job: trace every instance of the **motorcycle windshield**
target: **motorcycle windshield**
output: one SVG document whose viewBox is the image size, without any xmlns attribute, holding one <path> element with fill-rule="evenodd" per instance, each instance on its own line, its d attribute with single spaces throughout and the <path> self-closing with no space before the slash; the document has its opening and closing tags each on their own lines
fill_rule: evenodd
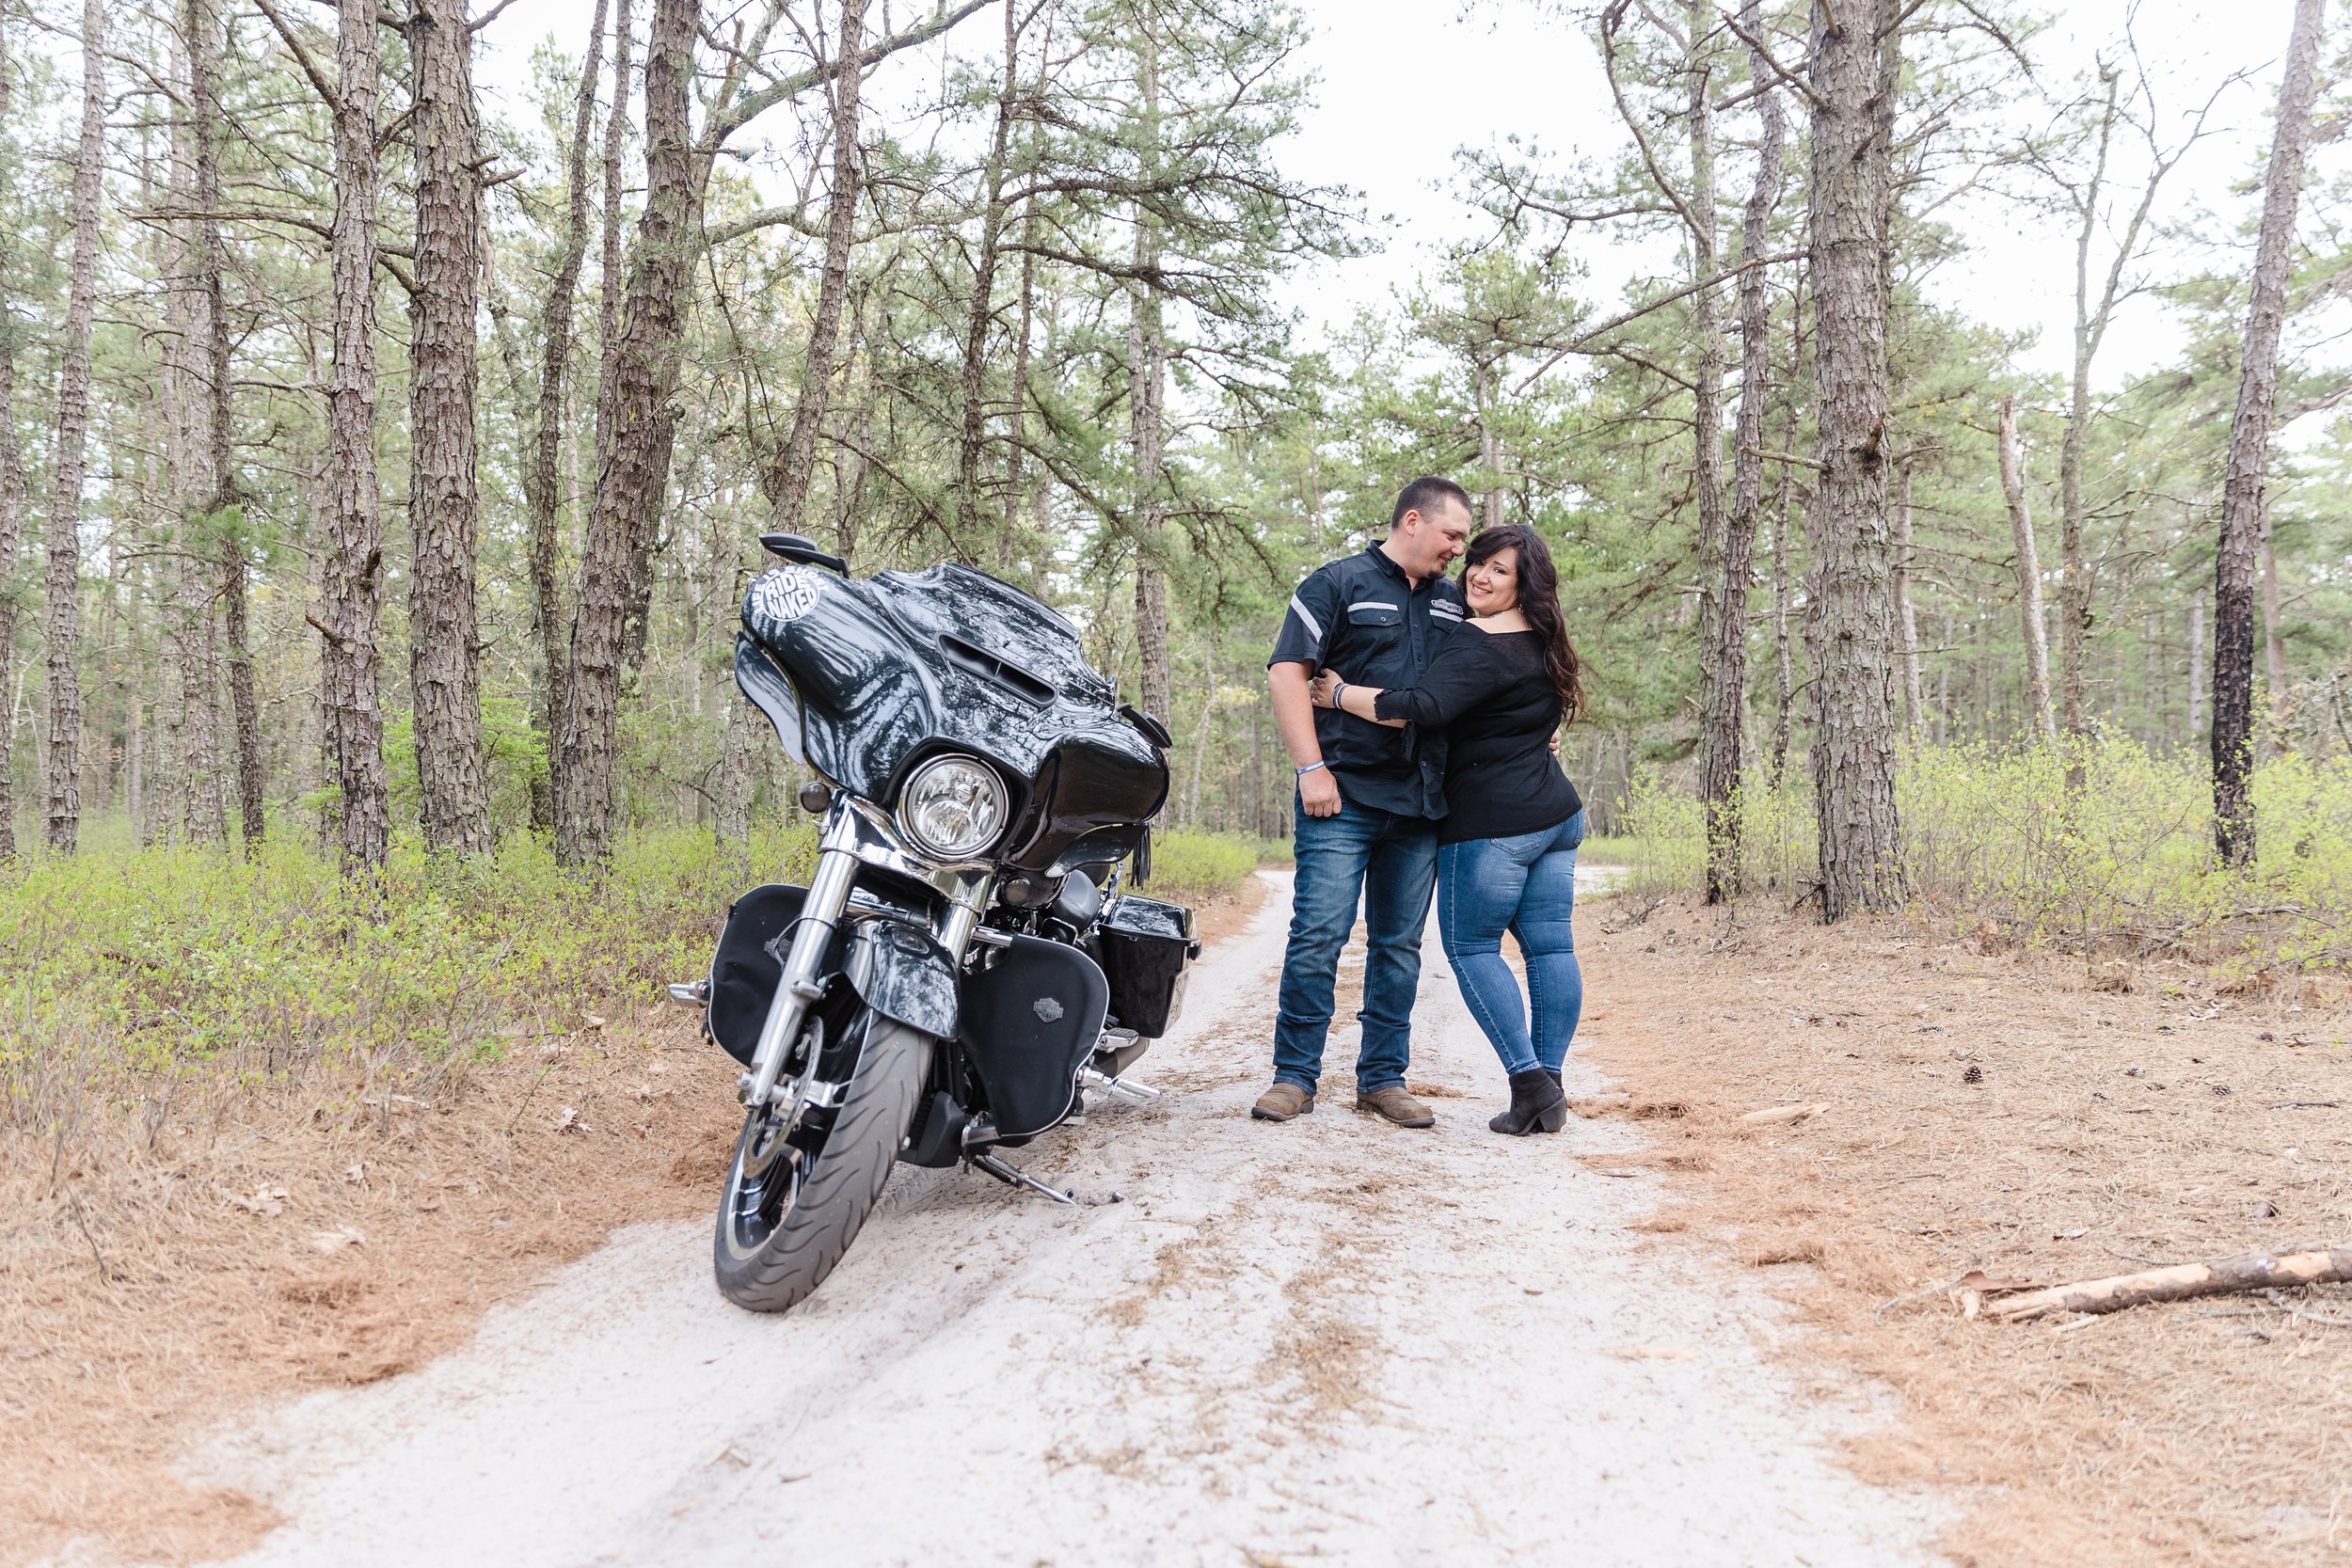
<svg viewBox="0 0 2352 1568">
<path fill-rule="evenodd" d="M 1011 859 L 1042 866 L 1076 838 L 1097 829 L 1147 822 L 1166 797 L 1167 770 L 1157 747 L 1118 711 L 1114 686 L 1088 664 L 1076 630 L 1036 598 L 971 568 L 944 562 L 917 573 L 884 572 L 867 579 L 848 579 L 807 566 L 789 566 L 756 578 L 744 602 L 743 627 L 791 681 L 799 713 L 774 716 L 788 749 L 833 782 L 879 803 L 892 804 L 902 769 L 919 754 L 947 747 L 976 752 L 996 763 L 1025 798 L 1016 801 Z"/>
</svg>

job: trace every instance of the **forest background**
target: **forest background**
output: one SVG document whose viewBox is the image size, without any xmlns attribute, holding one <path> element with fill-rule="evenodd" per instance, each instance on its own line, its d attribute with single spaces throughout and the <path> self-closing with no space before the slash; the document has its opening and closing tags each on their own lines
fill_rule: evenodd
<svg viewBox="0 0 2352 1568">
<path fill-rule="evenodd" d="M 1401 227 L 1348 178 L 1292 172 L 1317 99 L 1308 15 L 1273 0 L 961 0 L 952 6 L 615 0 L 580 6 L 84 0 L 0 10 L 0 382 L 6 847 L 24 863 L 95 851 L 118 878 L 187 848 L 338 858 L 373 899 L 405 854 L 417 888 L 466 885 L 474 856 L 596 868 L 633 835 L 692 832 L 726 847 L 793 816 L 793 773 L 730 679 L 736 612 L 765 527 L 809 532 L 866 571 L 955 558 L 1031 588 L 1078 626 L 1099 665 L 1173 730 L 1171 825 L 1263 843 L 1287 835 L 1292 784 L 1260 673 L 1281 607 L 1306 569 L 1380 536 L 1398 484 L 1435 470 L 1552 540 L 1597 703 L 1563 752 L 1604 834 L 1630 835 L 1652 880 L 1815 897 L 1829 915 L 1917 899 L 2031 933 L 2216 938 L 2265 962 L 2334 969 L 2352 896 L 2345 302 L 2343 37 L 2312 0 L 2229 21 L 2160 6 L 2053 17 L 1965 0 L 1816 5 L 1489 5 L 1353 30 L 1346 100 L 1397 145 L 1459 150 Z M 1553 101 L 1498 103 L 1472 66 L 1534 38 L 1573 62 Z M 2280 336 L 2248 355 L 2266 211 Z M 2237 624 L 2216 556 L 2238 518 Z"/>
</svg>

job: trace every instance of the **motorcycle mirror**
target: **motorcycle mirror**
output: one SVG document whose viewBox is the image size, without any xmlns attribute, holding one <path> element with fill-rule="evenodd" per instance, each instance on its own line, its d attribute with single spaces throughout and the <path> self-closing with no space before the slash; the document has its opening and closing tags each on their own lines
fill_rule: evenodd
<svg viewBox="0 0 2352 1568">
<path fill-rule="evenodd" d="M 790 562 L 825 567 L 846 577 L 848 573 L 846 561 L 842 557 L 820 550 L 814 541 L 800 535 L 781 532 L 760 534 L 760 544 L 771 553 Z"/>
<path fill-rule="evenodd" d="M 1156 746 L 1164 752 L 1172 748 L 1172 735 L 1158 719 L 1130 704 L 1121 704 L 1118 711 Z"/>
</svg>

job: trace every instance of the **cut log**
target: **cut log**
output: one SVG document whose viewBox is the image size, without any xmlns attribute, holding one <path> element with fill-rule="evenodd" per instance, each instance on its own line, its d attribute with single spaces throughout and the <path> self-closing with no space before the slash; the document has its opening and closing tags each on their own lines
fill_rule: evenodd
<svg viewBox="0 0 2352 1568">
<path fill-rule="evenodd" d="M 2352 1281 L 2352 1244 L 2288 1253 L 2252 1254 L 2198 1263 L 2178 1265 L 2049 1288 L 1986 1304 L 1987 1314 L 2004 1321 L 2022 1321 L 2058 1311 L 2103 1314 L 2146 1304 L 2268 1289 Z"/>
</svg>

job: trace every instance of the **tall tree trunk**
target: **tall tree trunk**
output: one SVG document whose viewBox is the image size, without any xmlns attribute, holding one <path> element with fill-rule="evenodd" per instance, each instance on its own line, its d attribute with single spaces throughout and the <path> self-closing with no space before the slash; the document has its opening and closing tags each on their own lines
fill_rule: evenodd
<svg viewBox="0 0 2352 1568">
<path fill-rule="evenodd" d="M 476 595 L 479 507 L 476 457 L 477 314 L 481 273 L 482 192 L 480 135 L 471 81 L 471 37 L 465 0 L 419 0 L 408 29 L 414 85 L 411 133 L 416 154 L 415 251 L 417 288 L 411 309 L 411 678 L 421 825 L 429 849 L 485 855 L 494 848 L 482 738 Z"/>
<path fill-rule="evenodd" d="M 1009 580 L 1019 531 L 1019 510 L 1022 505 L 1025 459 L 1025 417 L 1034 313 L 1035 270 L 1034 246 L 1036 213 L 1034 199 L 1025 212 L 1019 312 L 1011 382 L 1006 483 L 998 538 L 997 561 L 999 577 Z"/>
<path fill-rule="evenodd" d="M 2011 524 L 2022 631 L 2026 665 L 2030 733 L 2043 741 L 2055 741 L 2058 732 L 2051 701 L 2045 624 L 2037 543 L 2024 485 L 2018 442 L 2014 394 L 2005 394 L 1998 403 L 1998 459 L 2001 486 Z"/>
<path fill-rule="evenodd" d="M 24 515 L 24 484 L 22 451 L 16 439 L 14 401 L 17 335 L 15 306 L 11 288 L 16 277 L 16 247 L 13 230 L 0 225 L 0 434 L 10 438 L 0 439 L 0 862 L 14 860 L 18 853 L 13 770 L 15 663 L 13 654 L 21 585 L 17 570 Z M 13 69 L 8 15 L 0 10 L 0 139 L 13 135 Z M 13 152 L 0 140 L 0 212 L 14 212 L 17 198 L 16 164 Z M 136 705 L 134 693 L 134 764 L 135 780 Z"/>
<path fill-rule="evenodd" d="M 2202 705 L 2205 687 L 2205 591 L 2201 587 L 2192 597 L 2188 616 L 2187 698 L 2187 722 L 2186 744 L 2193 747 L 2203 717 Z"/>
<path fill-rule="evenodd" d="M 982 224 L 966 318 L 960 393 L 961 422 L 956 509 L 959 537 L 970 547 L 980 510 L 979 483 L 986 420 L 985 376 L 988 331 L 994 318 L 994 282 L 1009 206 L 1003 195 L 1018 86 L 1018 31 L 1015 0 L 1004 0 L 1005 60 L 990 150 L 980 174 L 984 194 Z"/>
<path fill-rule="evenodd" d="M 1741 879 L 1741 842 L 1738 800 L 1746 705 L 1747 597 L 1763 490 L 1764 420 L 1770 377 L 1771 311 L 1764 267 L 1751 264 L 1740 274 L 1738 290 L 1741 341 L 1740 399 L 1734 441 L 1733 499 L 1724 531 L 1717 631 L 1702 735 L 1702 775 L 1708 835 L 1707 900 L 1711 904 L 1737 895 Z M 1756 176 L 1743 215 L 1741 260 L 1751 263 L 1767 253 L 1770 222 L 1782 190 L 1785 124 L 1777 89 L 1767 87 L 1757 103 L 1761 127 Z M 1762 37 L 1761 0 L 1742 0 L 1742 25 L 1753 39 Z M 1772 63 L 1754 46 L 1750 47 L 1751 77 L 1759 85 L 1772 82 Z M 1704 91 L 1693 102 L 1706 107 Z"/>
<path fill-rule="evenodd" d="M 683 296 L 689 272 L 700 249 L 701 189 L 690 139 L 691 89 L 700 0 L 657 0 L 644 72 L 646 190 L 628 271 L 622 325 L 599 398 L 597 479 L 583 542 L 556 792 L 556 835 L 559 859 L 571 865 L 604 860 L 610 853 L 615 799 L 614 755 L 625 619 L 633 595 L 628 574 L 636 531 L 662 503 L 669 443 L 665 431 L 679 371 Z"/>
<path fill-rule="evenodd" d="M 1479 498 L 1479 525 L 1482 530 L 1500 526 L 1504 521 L 1508 494 L 1502 472 L 1504 454 L 1499 428 L 1500 413 L 1497 404 L 1499 371 L 1494 363 L 1482 361 L 1472 368 L 1472 387 L 1479 448 L 1479 465 L 1487 481 Z"/>
<path fill-rule="evenodd" d="M 779 527 L 799 530 L 813 479 L 818 436 L 825 419 L 848 279 L 848 267 L 861 173 L 858 140 L 866 0 L 841 0 L 837 58 L 843 63 L 835 81 L 833 140 L 834 160 L 824 253 L 816 313 L 812 322 L 800 390 L 787 441 L 777 456 L 769 489 L 769 499 Z"/>
<path fill-rule="evenodd" d="M 1825 919 L 1899 905 L 1906 889 L 1895 778 L 1894 622 L 1887 515 L 1886 225 L 1890 212 L 1891 143 L 1900 59 L 1898 0 L 1842 0 L 1835 11 L 1814 0 L 1809 79 L 1813 97 L 1809 274 L 1815 300 L 1815 363 L 1822 470 L 1813 521 L 1814 591 L 1806 620 L 1818 725 L 1809 755 L 1816 786 L 1822 905 Z"/>
<path fill-rule="evenodd" d="M 1161 298 L 1150 278 L 1160 263 L 1162 241 L 1157 219 L 1140 201 L 1136 214 L 1135 260 L 1138 281 L 1133 289 L 1129 338 L 1131 442 L 1136 540 L 1136 612 L 1142 709 L 1164 721 L 1173 713 L 1166 568 L 1161 558 L 1165 512 L 1161 493 L 1164 444 L 1164 403 L 1167 354 Z M 1154 14 L 1144 22 L 1139 76 L 1145 179 L 1156 177 L 1158 163 L 1159 89 Z"/>
<path fill-rule="evenodd" d="M 72 194 L 72 250 L 55 432 L 53 497 L 47 532 L 46 624 L 48 677 L 46 784 L 48 844 L 56 852 L 71 854 L 76 849 L 81 807 L 79 776 L 83 709 L 78 670 L 80 524 L 87 434 L 104 128 L 104 11 L 103 0 L 83 0 L 83 96 Z"/>
<path fill-rule="evenodd" d="M 248 632 L 248 565 L 240 506 L 244 495 L 234 466 L 231 352 L 225 297 L 225 259 L 220 222 L 218 149 L 221 116 L 216 82 L 222 28 L 213 0 L 187 0 L 182 14 L 187 56 L 194 206 L 201 215 L 193 220 L 189 262 L 196 344 L 191 356 L 200 400 L 208 492 L 187 498 L 209 515 L 188 543 L 209 545 L 216 556 L 215 582 L 198 603 L 218 596 L 224 611 L 242 839 L 249 856 L 265 838 L 264 791 L 265 774 Z M 202 786 L 217 803 L 217 754 Z M 214 689 L 210 657 L 203 674 L 207 699 Z M 202 631 L 207 653 L 213 644 L 209 613 Z M 208 701 L 204 730 L 214 729 Z"/>
<path fill-rule="evenodd" d="M 528 562 L 532 592 L 532 628 L 538 655 L 535 721 L 550 760 L 555 752 L 564 699 L 566 651 L 563 645 L 564 612 L 559 578 L 558 522 L 562 498 L 560 480 L 563 441 L 568 423 L 568 375 L 572 356 L 575 298 L 588 240 L 589 153 L 607 12 L 606 0 L 596 0 L 590 41 L 582 61 L 567 168 L 567 204 L 563 249 L 543 307 L 538 397 L 532 449 L 523 475 L 528 519 Z M 552 826 L 552 789 L 533 793 L 534 826 Z M 615 128 L 626 87 L 625 80 L 615 87 Z"/>
<path fill-rule="evenodd" d="M 610 377 L 618 351 L 624 287 L 622 242 L 624 196 L 623 155 L 627 135 L 631 78 L 632 27 L 631 0 L 616 0 L 612 102 L 608 117 L 602 149 L 602 195 L 600 218 L 599 347 L 599 388 Z"/>
<path fill-rule="evenodd" d="M 1736 884 L 1737 843 L 1726 846 L 1721 838 L 1728 803 L 1713 797 L 1708 746 L 1718 743 L 1724 706 L 1720 625 L 1726 522 L 1721 459 L 1723 356 L 1720 290 L 1710 286 L 1699 289 L 1692 299 L 1692 329 L 1695 353 L 1692 381 L 1692 485 L 1699 559 L 1698 635 L 1701 694 L 1703 793 L 1708 802 L 1709 847 L 1708 879 L 1711 900 L 1727 854 Z M 1684 8 L 1690 52 L 1686 61 L 1691 177 L 1684 214 L 1693 280 L 1711 278 L 1718 270 L 1715 141 L 1709 61 L 1699 50 L 1714 21 L 1708 8 L 1693 0 Z M 1736 744 L 1728 764 L 1736 780 Z"/>
<path fill-rule="evenodd" d="M 324 562 L 321 672 L 323 721 L 330 741 L 341 800 L 341 858 L 344 875 L 372 885 L 381 878 L 388 855 L 389 813 L 382 738 L 379 584 L 382 560 L 380 500 L 373 438 L 377 384 L 374 339 L 376 151 L 380 57 L 374 0 L 339 0 L 338 82 L 334 116 L 336 203 L 331 240 L 333 356 L 328 411 L 331 551 Z"/>
<path fill-rule="evenodd" d="M 1914 541 L 1913 469 L 1907 465 L 1900 467 L 1895 511 L 1895 539 L 1894 587 L 1898 614 L 1906 703 L 1906 734 L 1915 741 L 1919 737 L 1926 722 L 1923 700 L 1916 614 L 1910 589 L 1915 553 Z"/>
<path fill-rule="evenodd" d="M 197 219 L 172 236 L 166 269 L 169 281 L 165 315 L 167 340 L 159 388 L 169 493 L 168 546 L 163 577 L 170 626 L 164 666 L 175 692 L 169 724 L 178 771 L 170 800 L 172 834 L 195 845 L 215 846 L 227 839 L 216 704 L 218 674 L 214 610 L 218 577 L 202 563 L 217 555 L 208 521 L 219 490 L 211 420 L 211 353 L 201 237 Z M 169 186 L 175 209 L 205 212 L 197 196 L 200 118 L 192 90 L 194 60 L 175 34 L 170 57 L 171 75 L 183 88 L 172 118 Z"/>
<path fill-rule="evenodd" d="M 2250 791 L 2253 732 L 2254 572 L 2265 511 L 2267 453 L 2277 389 L 2277 352 L 2282 325 L 2293 234 L 2311 133 L 2310 122 L 2325 10 L 2324 0 L 2297 0 L 2267 173 L 2249 309 L 2241 358 L 2241 379 L 2228 457 L 2217 561 L 2212 752 L 2217 852 L 2229 865 L 2251 864 L 2256 855 L 2256 827 Z"/>
</svg>

